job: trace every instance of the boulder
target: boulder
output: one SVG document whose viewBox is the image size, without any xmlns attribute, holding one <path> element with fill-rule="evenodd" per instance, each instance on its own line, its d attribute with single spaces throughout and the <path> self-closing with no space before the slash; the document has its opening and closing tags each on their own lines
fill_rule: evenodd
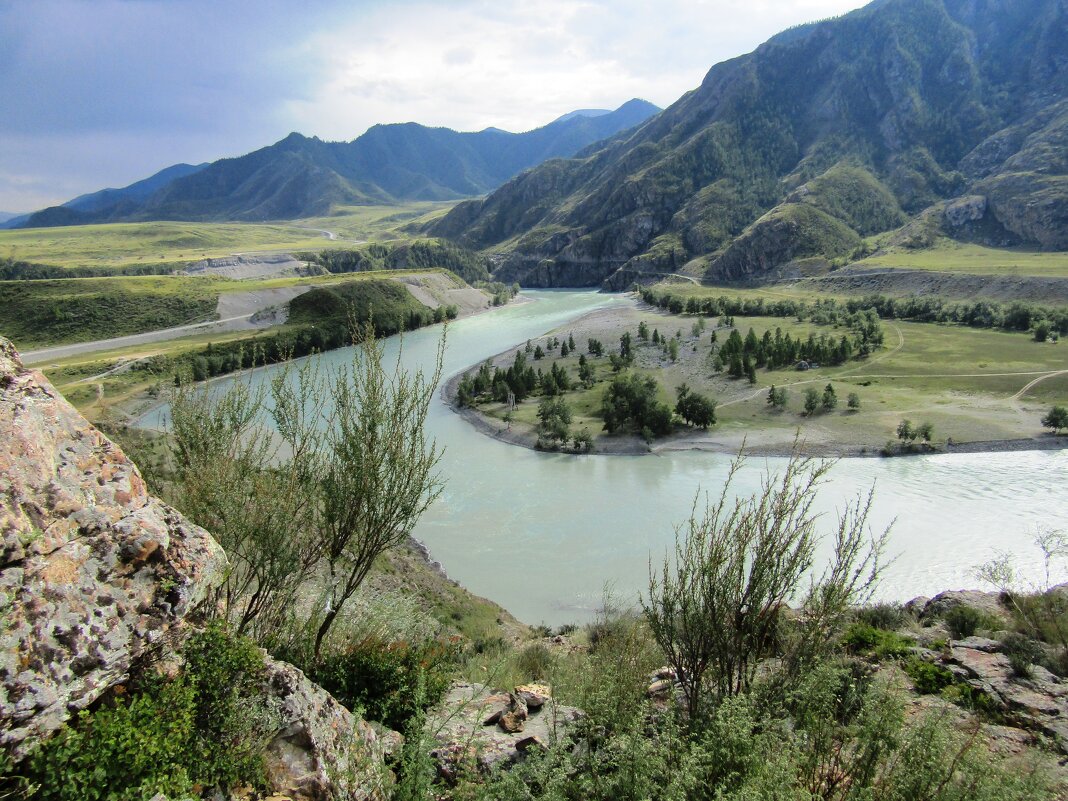
<svg viewBox="0 0 1068 801">
<path fill-rule="evenodd" d="M 436 744 L 431 754 L 443 778 L 451 782 L 466 773 L 484 772 L 496 766 L 508 766 L 533 749 L 548 747 L 566 737 L 568 727 L 583 716 L 579 709 L 560 705 L 550 697 L 537 709 L 529 708 L 521 731 L 510 732 L 502 729 L 502 719 L 519 715 L 511 704 L 502 713 L 501 704 L 509 702 L 510 694 L 496 691 L 482 684 L 455 683 L 440 704 L 428 714 L 427 729 Z M 499 714 L 492 724 L 488 722 L 495 712 Z M 519 699 L 515 693 L 510 698 Z"/>
<path fill-rule="evenodd" d="M 81 417 L 39 373 L 24 368 L 12 344 L 0 337 L 0 601 L 4 612 L 0 638 L 0 748 L 17 760 L 71 717 L 128 677 L 131 667 L 147 653 L 165 656 L 182 636 L 183 619 L 205 598 L 226 567 L 225 554 L 211 536 L 164 503 L 150 496 L 139 472 L 123 451 Z"/>
<path fill-rule="evenodd" d="M 306 678 L 302 671 L 289 664 L 268 658 L 264 689 L 269 705 L 278 711 L 278 727 L 266 750 L 267 771 L 273 792 L 296 801 L 326 801 L 337 798 L 370 801 L 388 798 L 394 776 L 384 765 L 387 752 L 398 747 L 399 735 L 387 729 L 380 734 L 370 723 L 356 717 L 326 691 Z"/>
<path fill-rule="evenodd" d="M 530 684 L 519 685 L 515 689 L 515 696 L 525 704 L 528 710 L 535 710 L 539 709 L 552 698 L 552 690 L 548 685 L 536 683 Z"/>
<path fill-rule="evenodd" d="M 924 605 L 919 617 L 923 622 L 936 618 L 942 618 L 949 610 L 958 606 L 969 606 L 1004 622 L 1009 620 L 1008 612 L 1002 604 L 1000 592 L 984 592 L 976 590 L 957 590 L 943 592 L 938 594 Z"/>
</svg>

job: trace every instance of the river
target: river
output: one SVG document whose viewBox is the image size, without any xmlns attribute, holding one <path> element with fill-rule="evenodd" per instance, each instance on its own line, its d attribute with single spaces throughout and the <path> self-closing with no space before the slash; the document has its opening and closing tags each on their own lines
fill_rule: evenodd
<svg viewBox="0 0 1068 801">
<path fill-rule="evenodd" d="M 443 494 L 421 520 L 413 535 L 425 542 L 451 577 L 473 592 L 496 601 L 526 623 L 588 622 L 600 607 L 606 590 L 625 603 L 634 603 L 647 585 L 650 555 L 658 563 L 674 540 L 674 527 L 687 519 L 697 493 L 719 494 L 730 458 L 713 452 L 681 452 L 643 456 L 542 454 L 484 436 L 437 399 L 427 421 L 430 431 L 445 451 L 440 468 L 447 481 Z M 889 459 L 843 459 L 834 466 L 818 501 L 829 534 L 838 508 L 875 485 L 872 526 L 880 530 L 894 521 L 887 554 L 895 560 L 886 569 L 877 596 L 889 600 L 903 600 L 944 590 L 977 587 L 975 566 L 1005 551 L 1016 555 L 1025 582 L 1042 575 L 1041 555 L 1032 540 L 1038 527 L 1068 529 L 1068 450 L 985 454 L 936 455 Z M 529 301 L 450 323 L 444 377 L 596 309 L 631 302 L 625 297 L 586 291 L 530 291 L 523 294 Z M 408 369 L 431 366 L 441 329 L 436 325 L 404 336 L 402 361 Z M 736 480 L 735 492 L 751 493 L 765 471 L 781 468 L 784 459 L 751 458 Z M 341 365 L 351 358 L 350 348 L 323 355 L 327 365 Z M 165 407 L 145 416 L 142 425 L 160 426 L 166 419 Z M 263 381 L 274 367 L 255 371 L 254 381 Z M 387 342 L 387 356 L 396 356 L 397 338 Z"/>
</svg>

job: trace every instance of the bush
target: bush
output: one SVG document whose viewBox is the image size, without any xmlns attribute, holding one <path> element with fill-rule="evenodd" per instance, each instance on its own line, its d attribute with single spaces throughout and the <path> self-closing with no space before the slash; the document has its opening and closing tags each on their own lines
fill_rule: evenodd
<svg viewBox="0 0 1068 801">
<path fill-rule="evenodd" d="M 996 629 L 999 625 L 998 621 L 988 614 L 967 605 L 962 604 L 953 607 L 945 613 L 944 619 L 955 640 L 973 636 L 976 632 L 982 629 L 989 630 Z"/>
<path fill-rule="evenodd" d="M 1045 654 L 1044 649 L 1031 638 L 1017 632 L 1011 632 L 1002 639 L 1002 650 L 1008 658 L 1013 671 L 1017 676 L 1028 677 L 1032 675 L 1033 665 L 1041 663 Z"/>
<path fill-rule="evenodd" d="M 48 801 L 86 801 L 148 798 L 157 793 L 183 798 L 198 787 L 228 791 L 237 785 L 266 786 L 262 756 L 266 735 L 275 730 L 257 690 L 264 659 L 249 640 L 230 636 L 219 627 L 192 635 L 183 651 L 187 663 L 181 675 L 170 682 L 156 675 L 141 676 L 123 693 L 115 693 L 93 710 L 82 710 L 76 719 L 31 755 L 23 766 L 24 781 L 39 788 L 33 797 Z"/>
<path fill-rule="evenodd" d="M 860 622 L 851 625 L 843 638 L 843 644 L 849 652 L 873 657 L 878 660 L 893 659 L 907 656 L 914 645 L 913 641 L 897 633 L 877 628 Z"/>
<path fill-rule="evenodd" d="M 522 650 L 519 656 L 517 664 L 518 669 L 527 679 L 538 680 L 547 678 L 553 669 L 554 659 L 550 650 L 543 643 L 533 643 Z"/>
<path fill-rule="evenodd" d="M 913 658 L 906 662 L 903 667 L 906 673 L 912 680 L 916 690 L 921 694 L 938 694 L 954 683 L 953 674 L 947 669 L 939 665 L 917 658 Z"/>
<path fill-rule="evenodd" d="M 456 647 L 436 641 L 417 646 L 402 642 L 386 643 L 371 639 L 354 645 L 339 653 L 326 655 L 305 671 L 311 679 L 323 687 L 349 709 L 362 711 L 363 716 L 397 730 L 405 730 L 407 722 L 418 713 L 439 702 L 448 688 L 457 656 Z"/>
<path fill-rule="evenodd" d="M 895 631 L 907 625 L 913 618 L 898 604 L 882 603 L 858 609 L 856 615 L 858 621 L 872 627 L 888 631 Z"/>
</svg>

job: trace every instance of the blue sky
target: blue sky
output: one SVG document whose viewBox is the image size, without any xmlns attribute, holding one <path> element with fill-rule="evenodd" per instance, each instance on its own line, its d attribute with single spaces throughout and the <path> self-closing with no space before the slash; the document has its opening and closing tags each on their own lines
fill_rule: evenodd
<svg viewBox="0 0 1068 801">
<path fill-rule="evenodd" d="M 529 130 L 575 108 L 614 107 L 635 96 L 666 106 L 697 85 L 712 64 L 748 51 L 784 27 L 846 12 L 863 4 L 862 0 L 537 0 L 510 3 L 499 0 L 413 0 L 409 2 L 306 0 L 302 3 L 233 0 L 0 0 L 0 211 L 29 211 L 108 186 L 122 186 L 179 161 L 194 163 L 240 154 L 280 139 L 292 130 L 329 139 L 351 140 L 375 123 L 412 121 L 473 131 L 492 125 L 510 130 Z"/>
</svg>

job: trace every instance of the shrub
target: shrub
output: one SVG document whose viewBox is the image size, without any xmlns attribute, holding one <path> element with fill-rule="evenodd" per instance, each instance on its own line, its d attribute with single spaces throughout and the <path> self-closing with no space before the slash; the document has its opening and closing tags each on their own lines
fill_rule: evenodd
<svg viewBox="0 0 1068 801">
<path fill-rule="evenodd" d="M 909 623 L 912 618 L 899 604 L 883 603 L 857 609 L 856 616 L 858 621 L 875 628 L 890 631 L 898 630 Z"/>
<path fill-rule="evenodd" d="M 311 679 L 325 688 L 349 709 L 362 711 L 364 716 L 396 730 L 404 730 L 408 721 L 419 712 L 440 701 L 448 687 L 457 656 L 456 647 L 435 641 L 417 647 L 404 642 L 384 643 L 372 638 L 353 645 L 338 653 L 326 654 L 306 671 Z"/>
<path fill-rule="evenodd" d="M 551 651 L 542 643 L 533 643 L 522 650 L 519 655 L 517 666 L 520 672 L 528 679 L 535 680 L 547 678 L 551 673 L 554 661 Z"/>
<path fill-rule="evenodd" d="M 999 624 L 995 618 L 975 608 L 963 604 L 950 608 L 944 615 L 944 619 L 951 633 L 956 640 L 972 636 L 981 629 L 996 629 Z"/>
<path fill-rule="evenodd" d="M 916 658 L 907 661 L 903 666 L 906 673 L 912 680 L 916 690 L 921 694 L 939 694 L 946 688 L 953 684 L 953 675 L 949 670 L 939 665 Z"/>
<path fill-rule="evenodd" d="M 230 636 L 218 626 L 193 635 L 183 650 L 186 664 L 182 674 L 171 682 L 153 674 L 140 677 L 123 694 L 116 693 L 93 710 L 83 710 L 74 721 L 27 758 L 23 774 L 26 782 L 39 787 L 33 797 L 48 801 L 86 801 L 148 798 L 158 792 L 178 798 L 190 794 L 195 786 L 220 789 L 226 793 L 238 784 L 263 789 L 265 782 L 262 757 L 266 734 L 273 733 L 272 720 L 257 692 L 264 659 L 249 640 Z"/>
<path fill-rule="evenodd" d="M 843 638 L 843 644 L 851 653 L 867 655 L 879 660 L 892 659 L 907 656 L 914 645 L 913 641 L 897 633 L 876 628 L 864 623 L 857 622 L 851 625 Z"/>
<path fill-rule="evenodd" d="M 1045 654 L 1044 649 L 1029 637 L 1017 632 L 1011 632 L 1002 639 L 1002 650 L 1008 658 L 1013 671 L 1017 676 L 1026 677 L 1031 677 L 1033 665 L 1041 663 Z"/>
</svg>

